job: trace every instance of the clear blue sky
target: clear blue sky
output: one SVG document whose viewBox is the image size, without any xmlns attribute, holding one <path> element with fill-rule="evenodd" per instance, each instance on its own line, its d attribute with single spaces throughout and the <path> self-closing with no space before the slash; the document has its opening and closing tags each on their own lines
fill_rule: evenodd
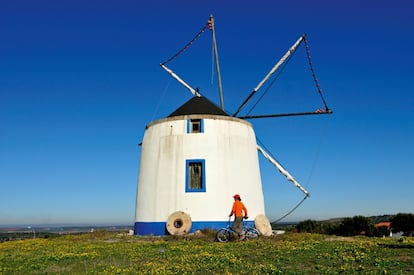
<svg viewBox="0 0 414 275">
<path fill-rule="evenodd" d="M 211 13 L 215 16 L 226 111 L 232 113 L 270 69 L 301 34 L 306 32 L 316 73 L 329 106 L 335 113 L 330 116 L 314 116 L 252 120 L 257 136 L 295 178 L 309 190 L 312 196 L 285 221 L 292 221 L 360 215 L 368 216 L 414 211 L 412 166 L 414 162 L 414 22 L 412 1 L 256 1 L 16 1 L 0 1 L 0 224 L 88 223 L 118 223 L 133 224 L 140 151 L 139 146 L 147 123 L 166 116 L 190 98 L 191 94 L 164 72 L 158 65 L 187 43 L 200 29 Z M 312 111 L 322 106 L 315 91 L 302 45 L 265 97 L 251 113 L 258 114 L 297 111 Z M 211 36 L 207 34 L 170 66 L 188 82 L 218 104 L 219 100 L 215 74 L 212 83 Z M 302 199 L 302 194 L 264 159 L 260 160 L 267 215 L 272 221 L 285 214 Z"/>
</svg>

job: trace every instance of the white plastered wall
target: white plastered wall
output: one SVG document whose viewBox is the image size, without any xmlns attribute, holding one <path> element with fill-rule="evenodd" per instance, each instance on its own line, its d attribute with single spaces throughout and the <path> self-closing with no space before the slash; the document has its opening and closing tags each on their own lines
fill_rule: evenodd
<svg viewBox="0 0 414 275">
<path fill-rule="evenodd" d="M 249 211 L 249 216 L 253 218 L 259 214 L 264 214 L 264 205 L 255 135 L 250 123 L 236 118 L 210 115 L 192 115 L 162 119 L 150 124 L 146 130 L 142 144 L 137 197 L 136 221 L 143 222 L 164 222 L 171 213 L 180 210 L 188 213 L 193 221 L 222 221 L 226 220 L 233 201 L 232 196 L 236 193 L 240 194 L 242 199 Z M 185 192 L 185 185 L 186 159 L 205 159 L 206 192 Z M 187 134 L 187 119 L 198 118 L 203 119 L 204 133 Z"/>
</svg>

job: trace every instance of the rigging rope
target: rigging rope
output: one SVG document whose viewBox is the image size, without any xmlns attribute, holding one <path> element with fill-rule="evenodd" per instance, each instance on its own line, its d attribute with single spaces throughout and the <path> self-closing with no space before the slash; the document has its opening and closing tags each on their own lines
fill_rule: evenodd
<svg viewBox="0 0 414 275">
<path fill-rule="evenodd" d="M 304 36 L 304 41 L 307 57 L 311 72 L 312 76 L 318 92 L 324 105 L 326 111 L 330 110 L 329 109 L 323 96 L 321 88 L 315 73 L 312 62 L 310 53 L 309 46 L 306 39 L 306 36 Z"/>
<path fill-rule="evenodd" d="M 164 65 L 168 63 L 180 55 L 186 50 L 202 35 L 209 25 L 209 23 L 206 23 L 199 32 L 195 35 L 193 39 L 189 42 L 180 50 L 175 54 L 165 61 L 160 64 L 163 65 Z"/>
<path fill-rule="evenodd" d="M 271 224 L 273 224 L 277 223 L 282 220 L 288 216 L 300 206 L 300 205 L 309 197 L 305 195 L 305 197 L 291 210 L 286 214 L 280 218 L 275 221 L 271 222 Z"/>
<path fill-rule="evenodd" d="M 164 98 L 165 98 L 166 93 L 170 85 L 171 79 L 170 77 L 168 81 L 166 84 L 162 93 L 160 97 L 157 105 L 155 109 L 151 119 L 150 121 L 153 121 L 155 117 L 158 113 L 158 111 Z"/>
</svg>

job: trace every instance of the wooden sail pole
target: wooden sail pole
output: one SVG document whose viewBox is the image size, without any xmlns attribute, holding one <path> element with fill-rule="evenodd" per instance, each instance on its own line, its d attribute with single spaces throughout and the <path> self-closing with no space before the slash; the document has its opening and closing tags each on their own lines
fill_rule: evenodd
<svg viewBox="0 0 414 275">
<path fill-rule="evenodd" d="M 195 96 L 199 97 L 201 96 L 199 92 L 195 89 L 193 88 L 170 69 L 165 66 L 164 64 L 160 64 L 161 67 L 174 78 L 185 87 Z"/>
<path fill-rule="evenodd" d="M 212 32 L 213 48 L 215 59 L 216 67 L 218 78 L 218 84 L 220 99 L 220 105 L 222 110 L 224 111 L 224 102 L 222 86 L 221 75 L 219 62 L 217 46 L 216 41 L 215 30 L 214 23 L 214 19 L 213 15 L 210 15 L 209 24 L 209 26 Z"/>
</svg>

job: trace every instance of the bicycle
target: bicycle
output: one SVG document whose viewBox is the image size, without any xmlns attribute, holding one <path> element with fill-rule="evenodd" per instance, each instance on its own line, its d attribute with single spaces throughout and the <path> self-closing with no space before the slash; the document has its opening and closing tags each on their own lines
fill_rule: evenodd
<svg viewBox="0 0 414 275">
<path fill-rule="evenodd" d="M 236 237 L 234 236 L 238 236 L 237 232 L 233 230 L 230 224 L 230 217 L 229 219 L 226 227 L 224 228 L 219 229 L 216 234 L 216 240 L 220 242 L 227 242 Z M 247 226 L 243 219 L 242 226 L 241 240 L 247 240 L 258 239 L 259 235 L 259 233 L 255 228 Z"/>
</svg>

